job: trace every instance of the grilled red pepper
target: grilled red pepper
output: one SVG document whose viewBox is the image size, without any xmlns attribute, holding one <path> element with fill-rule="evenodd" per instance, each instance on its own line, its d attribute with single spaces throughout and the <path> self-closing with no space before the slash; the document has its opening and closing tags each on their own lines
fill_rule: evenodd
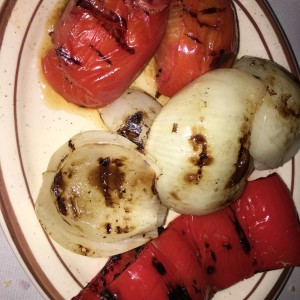
<svg viewBox="0 0 300 300">
<path fill-rule="evenodd" d="M 71 0 L 55 27 L 51 36 L 55 49 L 51 50 L 42 61 L 43 69 L 46 78 L 52 87 L 67 100 L 78 105 L 90 107 L 101 107 L 113 101 L 124 92 L 153 55 L 161 40 L 166 28 L 169 0 L 158 0 L 154 1 L 144 0 L 129 1 L 113 0 Z"/>
<path fill-rule="evenodd" d="M 184 0 L 172 0 L 170 6 L 170 10 L 167 29 L 162 42 L 155 55 L 157 66 L 157 81 L 159 93 L 170 97 L 194 79 L 208 71 L 220 67 L 230 67 L 238 51 L 238 39 L 237 20 L 233 4 L 231 0 L 204 0 L 200 1 Z"/>
<path fill-rule="evenodd" d="M 300 224 L 290 192 L 278 174 L 274 174 L 265 178 L 261 178 L 248 183 L 242 196 L 228 207 L 218 212 L 203 216 L 192 216 L 182 215 L 169 224 L 168 228 L 156 239 L 147 244 L 136 259 L 133 255 L 124 257 L 129 266 L 113 280 L 97 287 L 96 294 L 102 299 L 208 299 L 217 291 L 228 287 L 239 281 L 249 277 L 258 272 L 292 266 L 300 266 Z M 75 299 L 94 299 L 84 296 L 93 294 L 91 287 L 102 276 L 100 272 L 84 290 L 90 290 L 90 293 L 81 292 Z"/>
</svg>

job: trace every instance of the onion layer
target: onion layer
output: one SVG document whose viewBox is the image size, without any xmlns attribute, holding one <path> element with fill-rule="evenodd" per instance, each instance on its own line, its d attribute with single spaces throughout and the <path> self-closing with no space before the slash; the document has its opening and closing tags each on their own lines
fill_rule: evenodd
<svg viewBox="0 0 300 300">
<path fill-rule="evenodd" d="M 136 145 L 122 137 L 108 132 L 100 131 L 92 131 L 79 134 L 64 145 L 52 156 L 47 170 L 43 176 L 43 183 L 35 207 L 37 216 L 47 233 L 56 241 L 64 247 L 77 253 L 93 257 L 108 256 L 129 250 L 145 243 L 157 235 L 157 228 L 163 224 L 166 214 L 166 209 L 159 201 L 154 187 L 156 175 L 149 158 L 136 151 Z"/>
<path fill-rule="evenodd" d="M 152 125 L 145 149 L 157 162 L 161 169 L 157 183 L 157 190 L 162 203 L 179 213 L 188 214 L 202 214 L 212 212 L 221 208 L 237 197 L 243 189 L 251 163 L 251 159 L 248 152 L 250 141 L 251 127 L 255 112 L 265 94 L 265 86 L 261 81 L 246 73 L 235 69 L 220 69 L 208 73 L 198 78 L 171 98 L 169 102 L 164 106 Z"/>
<path fill-rule="evenodd" d="M 235 63 L 234 68 L 247 72 L 262 80 L 267 85 L 267 92 L 253 122 L 253 126 L 251 138 L 250 153 L 254 159 L 254 165 L 256 169 L 271 169 L 279 167 L 291 159 L 296 154 L 300 147 L 300 86 L 288 71 L 271 61 L 259 58 L 246 56 L 242 58 Z"/>
<path fill-rule="evenodd" d="M 119 134 L 127 138 L 136 144 L 137 144 L 140 149 L 143 149 L 145 142 L 154 119 L 161 109 L 161 104 L 154 99 L 152 97 L 141 91 L 133 89 L 128 89 L 125 93 L 112 103 L 109 105 L 100 109 L 99 110 L 101 117 L 105 124 L 110 130 Z"/>
</svg>

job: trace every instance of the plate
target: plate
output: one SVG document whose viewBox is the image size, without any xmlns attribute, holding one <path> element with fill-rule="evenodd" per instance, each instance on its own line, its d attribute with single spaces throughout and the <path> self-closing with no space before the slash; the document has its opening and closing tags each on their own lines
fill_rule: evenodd
<svg viewBox="0 0 300 300">
<path fill-rule="evenodd" d="M 64 143 L 72 136 L 82 131 L 103 128 L 96 111 L 81 109 L 66 103 L 53 93 L 45 84 L 40 71 L 40 58 L 47 45 L 47 32 L 53 12 L 66 1 L 24 1 L 1 1 L 0 23 L 0 151 L 1 225 L 5 230 L 15 252 L 39 290 L 46 299 L 71 299 L 99 270 L 106 260 L 78 256 L 64 249 L 48 238 L 42 229 L 34 213 L 34 203 L 42 182 L 42 172 L 45 171 L 50 157 L 58 147 Z M 238 15 L 240 31 L 240 43 L 239 56 L 246 55 L 259 56 L 273 60 L 290 70 L 299 78 L 299 73 L 293 56 L 285 37 L 265 1 L 256 0 L 234 0 Z M 213 299 L 274 299 L 282 289 L 292 269 L 285 269 L 257 274 L 251 278 L 217 294 Z M 281 175 L 293 194 L 297 209 L 300 213 L 300 191 L 299 187 L 300 177 L 300 153 L 295 158 L 276 171 Z M 254 176 L 267 176 L 270 172 L 256 172 Z"/>
</svg>

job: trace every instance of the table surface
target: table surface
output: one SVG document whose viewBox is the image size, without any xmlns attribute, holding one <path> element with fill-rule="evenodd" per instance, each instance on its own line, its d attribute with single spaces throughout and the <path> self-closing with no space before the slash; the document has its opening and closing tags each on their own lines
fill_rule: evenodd
<svg viewBox="0 0 300 300">
<path fill-rule="evenodd" d="M 0 229 L 0 243 L 1 247 L 0 258 L 0 299 L 11 300 L 20 299 L 27 300 L 41 300 L 43 299 L 23 269 L 9 245 L 1 228 Z M 300 64 L 300 36 L 299 32 L 300 26 L 300 0 L 268 0 L 286 34 L 297 59 L 299 66 Z M 293 300 L 300 299 L 300 268 L 295 268 L 288 281 L 285 288 L 280 295 L 278 299 L 283 300 Z"/>
</svg>

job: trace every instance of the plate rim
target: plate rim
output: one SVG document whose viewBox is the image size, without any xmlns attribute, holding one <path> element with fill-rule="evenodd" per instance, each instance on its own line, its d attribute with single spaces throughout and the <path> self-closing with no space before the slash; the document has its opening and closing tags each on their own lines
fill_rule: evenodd
<svg viewBox="0 0 300 300">
<path fill-rule="evenodd" d="M 25 237 L 12 207 L 8 190 L 5 184 L 2 168 L 0 163 L 0 209 L 4 224 L 2 224 L 2 219 L 0 219 L 0 223 L 1 227 L 6 228 L 4 232 L 10 244 L 12 243 L 14 252 L 17 250 L 16 256 L 28 275 L 34 279 L 35 286 L 37 287 L 40 292 L 44 292 L 49 298 L 58 299 L 63 299 L 62 295 L 59 292 L 53 285 L 39 265 L 33 254 Z M 267 1 L 253 0 L 260 6 L 277 37 L 288 63 L 289 68 L 296 78 L 300 79 L 300 74 L 299 67 L 292 48 L 280 24 L 271 7 Z M 18 0 L 5 0 L 2 5 L 0 11 L 0 52 L 1 50 L 6 28 L 14 8 Z M 273 297 L 280 294 L 293 269 L 292 267 L 283 269 L 283 270 L 274 286 L 270 291 L 266 299 L 277 299 Z M 35 11 L 39 8 L 43 0 L 38 0 Z M 237 4 L 243 5 L 240 0 L 232 0 Z M 22 39 L 22 44 L 24 43 L 28 30 L 26 32 Z M 30 27 L 30 22 L 27 26 Z M 51 293 L 48 292 L 50 288 Z"/>
</svg>

